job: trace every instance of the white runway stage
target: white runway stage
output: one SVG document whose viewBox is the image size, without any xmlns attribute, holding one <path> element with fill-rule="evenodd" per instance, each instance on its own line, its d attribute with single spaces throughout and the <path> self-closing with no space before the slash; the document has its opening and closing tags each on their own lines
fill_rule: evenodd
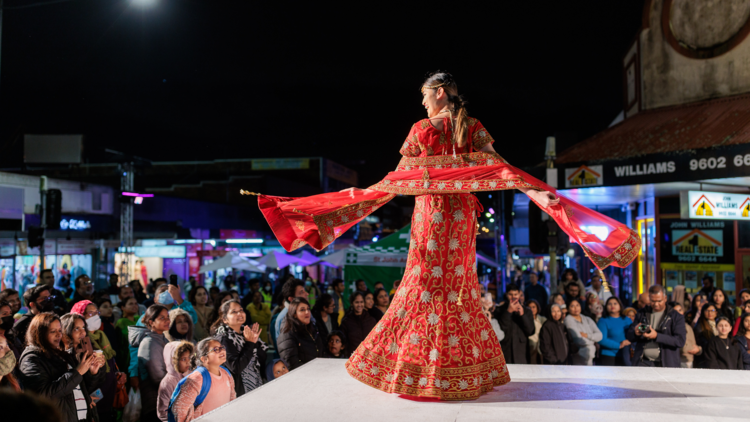
<svg viewBox="0 0 750 422">
<path fill-rule="evenodd" d="M 383 422 L 408 421 L 413 422 L 474 421 L 577 422 L 587 421 L 626 422 L 750 421 L 750 371 L 730 371 L 651 368 L 509 365 L 512 382 L 495 390 L 475 401 L 461 402 L 430 402 L 409 400 L 371 388 L 353 379 L 346 373 L 343 360 L 318 359 L 278 379 L 199 419 L 200 422 L 258 421 L 352 422 Z"/>
</svg>

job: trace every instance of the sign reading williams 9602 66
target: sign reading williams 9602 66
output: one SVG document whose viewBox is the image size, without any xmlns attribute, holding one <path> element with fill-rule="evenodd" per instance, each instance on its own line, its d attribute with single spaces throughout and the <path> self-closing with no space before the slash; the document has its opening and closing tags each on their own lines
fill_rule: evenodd
<svg viewBox="0 0 750 422">
<path fill-rule="evenodd" d="M 696 191 L 682 191 L 680 194 L 680 209 L 682 218 L 691 219 L 720 220 L 750 220 L 750 194 L 735 194 L 714 192 Z"/>
<path fill-rule="evenodd" d="M 577 188 L 591 186 L 615 186 L 700 180 L 750 176 L 750 143 L 719 148 L 704 149 L 686 152 L 655 154 L 619 160 L 604 160 L 595 162 L 573 163 L 559 165 L 566 170 L 558 173 L 558 185 L 567 188 Z M 566 179 L 574 172 L 583 167 L 597 168 L 598 177 L 592 177 L 591 173 L 581 176 L 579 184 L 573 184 Z"/>
</svg>

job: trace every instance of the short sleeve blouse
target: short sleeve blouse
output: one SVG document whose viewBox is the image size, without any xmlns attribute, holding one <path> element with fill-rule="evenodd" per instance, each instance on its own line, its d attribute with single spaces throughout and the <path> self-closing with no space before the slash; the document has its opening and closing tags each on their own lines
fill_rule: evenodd
<svg viewBox="0 0 750 422">
<path fill-rule="evenodd" d="M 413 125 L 400 151 L 401 154 L 406 157 L 422 157 L 440 155 L 449 155 L 453 153 L 453 146 L 451 141 L 452 135 L 450 128 L 449 119 L 445 118 L 443 122 L 444 131 L 440 131 L 433 126 L 429 119 L 424 119 Z M 494 139 L 489 134 L 482 124 L 476 118 L 468 118 L 468 138 L 472 144 L 472 151 L 477 151 L 489 144 L 494 143 Z M 457 154 L 470 152 L 466 145 L 463 147 L 456 147 L 455 151 Z"/>
</svg>

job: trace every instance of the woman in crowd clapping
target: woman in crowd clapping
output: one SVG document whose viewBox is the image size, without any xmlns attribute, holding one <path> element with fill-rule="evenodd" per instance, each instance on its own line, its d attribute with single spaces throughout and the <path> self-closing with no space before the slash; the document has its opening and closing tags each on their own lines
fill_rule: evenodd
<svg viewBox="0 0 750 422">
<path fill-rule="evenodd" d="M 281 332 L 277 340 L 280 358 L 287 364 L 290 371 L 318 357 L 322 357 L 325 347 L 316 327 L 311 321 L 311 314 L 308 301 L 303 298 L 295 298 L 289 305 L 289 310 L 282 325 Z M 370 315 L 363 311 L 364 305 L 362 301 L 361 308 L 362 313 L 371 319 Z M 360 292 L 359 296 L 361 301 L 362 297 Z"/>
<path fill-rule="evenodd" d="M 59 410 L 65 422 L 98 422 L 97 410 L 92 404 L 91 394 L 100 386 L 103 376 L 100 372 L 103 362 L 91 349 L 85 350 L 76 347 L 75 340 L 71 341 L 72 347 L 66 351 L 62 350 L 63 329 L 60 318 L 52 313 L 42 313 L 35 316 L 29 326 L 26 337 L 27 346 L 22 355 L 19 365 L 20 378 L 25 390 L 33 392 L 51 399 Z M 85 330 L 79 338 L 86 337 Z"/>
<path fill-rule="evenodd" d="M 125 374 L 117 371 L 117 367 L 115 359 L 116 353 L 103 329 L 105 324 L 101 318 L 101 315 L 97 305 L 87 300 L 83 300 L 75 304 L 71 310 L 71 314 L 82 316 L 85 321 L 86 329 L 88 338 L 94 351 L 100 351 L 104 358 L 104 379 L 101 386 L 102 399 L 97 402 L 97 409 L 99 416 L 100 422 L 114 422 L 116 419 L 116 413 L 113 408 L 113 404 L 116 390 L 118 385 L 124 384 L 127 378 Z M 63 319 L 63 326 L 66 331 L 66 323 Z"/>
<path fill-rule="evenodd" d="M 218 319 L 211 328 L 214 336 L 225 349 L 227 358 L 226 365 L 234 380 L 234 388 L 238 397 L 261 386 L 263 382 L 260 370 L 265 367 L 267 346 L 259 338 L 261 330 L 258 322 L 250 326 L 244 325 L 246 321 L 246 315 L 239 301 L 233 299 L 220 304 Z"/>
</svg>

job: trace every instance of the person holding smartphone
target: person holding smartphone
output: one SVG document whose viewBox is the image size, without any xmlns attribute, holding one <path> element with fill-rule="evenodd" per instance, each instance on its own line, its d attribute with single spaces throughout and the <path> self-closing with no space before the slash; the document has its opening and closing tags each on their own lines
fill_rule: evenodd
<svg viewBox="0 0 750 422">
<path fill-rule="evenodd" d="M 528 307 L 524 307 L 520 301 L 521 292 L 519 287 L 515 284 L 511 283 L 506 287 L 506 302 L 495 309 L 494 316 L 498 322 L 503 333 L 505 333 L 505 337 L 500 343 L 507 363 L 518 363 L 525 364 L 529 362 L 529 346 L 528 337 L 535 333 L 534 317 L 532 311 Z"/>
<path fill-rule="evenodd" d="M 685 345 L 687 335 L 683 316 L 667 304 L 667 295 L 662 285 L 655 285 L 648 289 L 650 305 L 643 308 L 636 314 L 635 320 L 628 330 L 627 338 L 631 343 L 635 343 L 635 349 L 633 359 L 633 366 L 662 367 L 668 367 L 677 368 L 681 367 L 680 349 Z"/>
</svg>

